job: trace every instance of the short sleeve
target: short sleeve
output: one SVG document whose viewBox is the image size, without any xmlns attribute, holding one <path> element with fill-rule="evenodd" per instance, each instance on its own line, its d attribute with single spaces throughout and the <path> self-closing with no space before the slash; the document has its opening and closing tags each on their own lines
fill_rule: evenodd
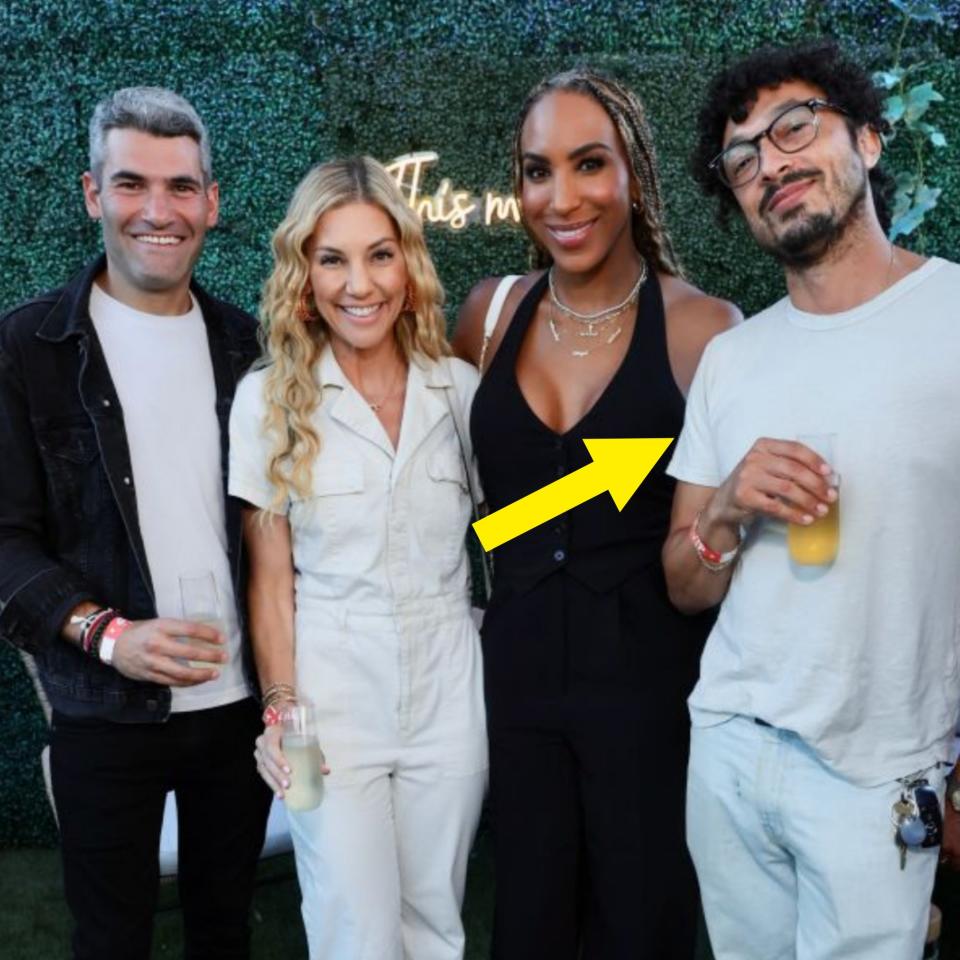
<svg viewBox="0 0 960 960">
<path fill-rule="evenodd" d="M 263 394 L 265 371 L 260 370 L 247 375 L 238 385 L 231 411 L 229 425 L 229 468 L 228 493 L 260 508 L 286 514 L 290 501 L 275 505 L 276 489 L 267 477 L 267 465 L 272 449 L 272 442 L 266 437 L 263 424 L 265 409 Z"/>
<path fill-rule="evenodd" d="M 723 482 L 717 452 L 715 428 L 711 420 L 711 386 L 715 381 L 715 369 L 717 365 L 716 337 L 705 348 L 693 380 L 687 401 L 683 428 L 667 470 L 668 474 L 681 481 L 702 486 L 717 487 Z"/>
</svg>

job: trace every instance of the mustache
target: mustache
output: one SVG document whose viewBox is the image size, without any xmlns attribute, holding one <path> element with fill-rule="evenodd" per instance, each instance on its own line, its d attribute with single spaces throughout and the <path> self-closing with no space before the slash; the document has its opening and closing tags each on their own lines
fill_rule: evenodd
<svg viewBox="0 0 960 960">
<path fill-rule="evenodd" d="M 803 180 L 815 178 L 820 176 L 820 170 L 810 169 L 794 171 L 785 175 L 778 183 L 769 185 L 764 192 L 759 205 L 759 214 L 765 214 L 775 195 L 784 187 L 792 183 Z"/>
</svg>

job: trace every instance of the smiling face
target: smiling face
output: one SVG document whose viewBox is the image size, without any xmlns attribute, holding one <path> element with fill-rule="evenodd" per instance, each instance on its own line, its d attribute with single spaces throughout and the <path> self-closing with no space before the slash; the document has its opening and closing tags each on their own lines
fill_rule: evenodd
<svg viewBox="0 0 960 960">
<path fill-rule="evenodd" d="M 823 107 L 817 111 L 819 130 L 812 142 L 796 153 L 783 153 L 766 136 L 760 140 L 760 168 L 756 178 L 732 191 L 758 243 L 788 267 L 804 268 L 821 260 L 872 205 L 864 203 L 869 196 L 869 171 L 879 159 L 881 146 L 878 134 L 865 126 L 852 137 L 847 122 L 841 113 Z M 724 135 L 724 148 L 757 135 L 788 107 L 814 98 L 827 100 L 822 90 L 802 81 L 791 81 L 772 88 L 761 89 L 741 123 L 728 120 Z"/>
<path fill-rule="evenodd" d="M 310 263 L 309 282 L 317 309 L 327 325 L 335 349 L 345 347 L 356 350 L 370 350 L 381 346 L 391 333 L 403 307 L 407 289 L 408 275 L 395 224 L 383 209 L 372 203 L 352 202 L 328 210 L 320 217 L 308 247 Z"/>
<path fill-rule="evenodd" d="M 576 272 L 592 270 L 613 253 L 634 254 L 631 230 L 631 172 L 626 154 L 610 115 L 591 97 L 582 93 L 562 90 L 548 93 L 533 105 L 524 122 L 520 142 L 522 170 L 521 197 L 524 221 L 541 247 L 545 248 L 559 267 Z"/>
<path fill-rule="evenodd" d="M 83 175 L 84 198 L 89 215 L 102 221 L 109 293 L 130 306 L 148 309 L 157 297 L 169 297 L 188 304 L 187 291 L 194 265 L 200 254 L 206 230 L 216 224 L 219 204 L 217 184 L 204 185 L 198 143 L 188 136 L 159 137 L 134 129 L 119 128 L 110 130 L 106 138 L 103 168 L 98 183 L 89 171 Z"/>
</svg>

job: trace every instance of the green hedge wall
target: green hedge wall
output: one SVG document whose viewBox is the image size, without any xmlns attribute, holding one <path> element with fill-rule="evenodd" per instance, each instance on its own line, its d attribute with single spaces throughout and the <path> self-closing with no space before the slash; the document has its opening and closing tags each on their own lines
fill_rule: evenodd
<svg viewBox="0 0 960 960">
<path fill-rule="evenodd" d="M 385 159 L 428 148 L 441 154 L 425 183 L 431 193 L 443 176 L 475 195 L 488 188 L 508 191 L 508 145 L 515 111 L 526 89 L 544 75 L 582 61 L 600 66 L 632 84 L 645 99 L 656 134 L 672 231 L 689 274 L 701 286 L 753 312 L 783 293 L 779 271 L 757 253 L 739 225 L 723 234 L 685 171 L 697 106 L 707 78 L 725 61 L 758 45 L 827 34 L 839 40 L 871 67 L 888 66 L 900 24 L 899 11 L 882 0 L 819 2 L 742 0 L 641 2 L 544 0 L 476 2 L 462 0 L 168 0 L 154 10 L 129 0 L 9 0 L 0 11 L 0 68 L 5 166 L 0 204 L 0 305 L 5 307 L 61 282 L 98 250 L 98 234 L 83 211 L 78 177 L 86 166 L 86 123 L 95 101 L 115 87 L 146 82 L 173 87 L 192 100 L 210 127 L 223 201 L 222 225 L 209 237 L 198 275 L 211 290 L 253 310 L 269 263 L 268 241 L 295 183 L 311 163 L 358 150 Z M 36 762 L 46 731 L 17 655 L 0 649 L 0 744 L 0 846 L 43 844 L 56 839 Z M 960 170 L 953 145 L 960 139 L 960 41 L 956 27 L 960 3 L 949 0 L 946 27 L 912 26 L 905 37 L 909 54 L 927 60 L 926 75 L 947 98 L 933 113 L 951 145 L 929 158 L 928 179 L 945 191 L 920 239 L 927 252 L 960 257 Z M 450 313 L 481 275 L 525 268 L 528 250 L 519 229 L 503 225 L 491 228 L 471 226 L 459 233 L 431 227 L 427 237 L 449 296 Z M 910 162 L 901 143 L 895 143 L 889 159 L 894 168 Z"/>
</svg>

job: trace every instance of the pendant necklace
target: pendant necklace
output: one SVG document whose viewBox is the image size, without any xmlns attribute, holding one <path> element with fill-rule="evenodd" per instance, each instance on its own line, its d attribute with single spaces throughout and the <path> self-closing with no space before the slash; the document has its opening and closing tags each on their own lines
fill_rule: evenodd
<svg viewBox="0 0 960 960">
<path fill-rule="evenodd" d="M 648 275 L 646 261 L 642 259 L 640 271 L 637 279 L 627 296 L 622 302 L 614 306 L 590 313 L 580 313 L 562 302 L 557 294 L 552 266 L 548 272 L 548 278 L 550 297 L 550 312 L 548 318 L 548 325 L 555 343 L 560 343 L 562 331 L 559 314 L 573 321 L 577 328 L 576 335 L 581 338 L 600 338 L 601 342 L 595 344 L 588 349 L 581 347 L 570 350 L 571 356 L 580 359 L 588 356 L 598 347 L 611 344 L 619 337 L 623 330 L 623 323 L 608 333 L 609 327 L 636 304 L 640 291 Z"/>
<path fill-rule="evenodd" d="M 358 390 L 365 403 L 377 415 L 382 407 L 390 400 L 394 398 L 404 391 L 396 389 L 400 378 L 403 367 L 401 366 L 390 387 L 388 391 L 377 400 L 370 400 L 362 390 Z"/>
</svg>

